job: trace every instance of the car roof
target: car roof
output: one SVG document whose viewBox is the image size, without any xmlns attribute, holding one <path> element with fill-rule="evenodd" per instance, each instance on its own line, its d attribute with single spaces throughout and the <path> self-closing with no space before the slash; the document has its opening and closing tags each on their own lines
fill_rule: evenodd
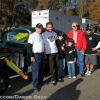
<svg viewBox="0 0 100 100">
<path fill-rule="evenodd" d="M 36 31 L 35 30 L 35 28 L 33 27 L 24 27 L 20 28 L 12 28 L 15 29 L 21 29 L 28 30 L 32 32 Z M 55 29 L 52 30 L 58 33 L 63 31 L 61 31 L 56 29 Z M 43 28 L 43 32 L 47 31 L 46 30 L 46 28 Z"/>
<path fill-rule="evenodd" d="M 10 30 L 8 31 L 11 32 L 16 32 L 14 31 L 18 32 L 17 31 L 19 32 L 24 30 L 29 32 L 30 35 L 31 33 L 35 32 L 35 28 L 29 27 L 21 27 L 19 28 L 13 28 Z M 18 47 L 22 47 L 25 46 L 26 43 L 16 42 L 7 40 L 3 40 L 6 41 L 6 44 L 14 46 L 14 45 Z M 60 31 L 61 33 L 62 31 L 55 29 L 52 30 L 57 33 L 58 35 Z M 43 32 L 47 31 L 46 30 L 46 28 L 43 28 Z M 6 34 L 6 36 L 7 36 L 7 35 Z M 5 38 L 4 37 L 4 39 L 5 39 Z"/>
</svg>

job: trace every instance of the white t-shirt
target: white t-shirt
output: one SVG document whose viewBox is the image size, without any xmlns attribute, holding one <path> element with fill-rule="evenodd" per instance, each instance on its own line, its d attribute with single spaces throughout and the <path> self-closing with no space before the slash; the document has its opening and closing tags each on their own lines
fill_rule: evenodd
<svg viewBox="0 0 100 100">
<path fill-rule="evenodd" d="M 44 44 L 43 40 L 42 35 L 35 32 L 33 33 L 29 36 L 28 43 L 32 44 L 33 46 L 32 47 L 32 51 L 33 53 L 37 53 L 44 52 Z"/>
<path fill-rule="evenodd" d="M 45 31 L 47 32 L 45 32 L 42 34 L 45 46 L 46 54 L 57 53 L 58 52 L 58 48 L 57 48 L 55 40 L 57 40 L 57 34 L 54 32 L 53 31 L 51 32 Z"/>
</svg>

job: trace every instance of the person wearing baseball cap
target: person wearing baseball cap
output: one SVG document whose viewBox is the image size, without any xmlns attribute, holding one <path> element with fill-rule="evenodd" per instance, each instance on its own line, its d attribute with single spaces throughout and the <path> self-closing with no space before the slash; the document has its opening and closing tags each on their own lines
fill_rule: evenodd
<svg viewBox="0 0 100 100">
<path fill-rule="evenodd" d="M 36 28 L 43 28 L 43 25 L 40 23 L 39 22 L 36 26 Z"/>
<path fill-rule="evenodd" d="M 32 69 L 32 77 L 33 83 L 32 81 L 34 89 L 34 90 L 38 90 L 38 85 L 42 84 L 41 85 L 45 82 L 43 81 L 44 75 L 44 43 L 42 37 L 42 33 L 43 25 L 40 23 L 39 23 L 36 25 L 35 32 L 30 35 L 28 41 L 28 49 L 30 50 L 28 50 L 31 57 L 31 59 L 32 65 L 31 63 Z"/>
<path fill-rule="evenodd" d="M 86 69 L 87 69 L 85 73 L 85 75 L 91 75 L 93 70 L 94 66 L 97 65 L 97 60 L 96 51 L 99 47 L 100 49 L 100 40 L 98 36 L 99 35 L 93 34 L 92 29 L 92 27 L 88 26 L 90 27 L 86 27 L 86 36 L 87 46 L 85 54 L 85 61 Z"/>
</svg>

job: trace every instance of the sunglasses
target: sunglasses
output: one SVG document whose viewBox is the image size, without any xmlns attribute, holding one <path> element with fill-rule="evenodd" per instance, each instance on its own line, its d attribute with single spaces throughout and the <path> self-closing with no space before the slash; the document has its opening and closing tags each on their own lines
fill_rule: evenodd
<svg viewBox="0 0 100 100">
<path fill-rule="evenodd" d="M 91 31 L 93 29 L 86 29 L 86 31 Z"/>
<path fill-rule="evenodd" d="M 76 26 L 71 26 L 74 27 L 78 27 Z"/>
</svg>

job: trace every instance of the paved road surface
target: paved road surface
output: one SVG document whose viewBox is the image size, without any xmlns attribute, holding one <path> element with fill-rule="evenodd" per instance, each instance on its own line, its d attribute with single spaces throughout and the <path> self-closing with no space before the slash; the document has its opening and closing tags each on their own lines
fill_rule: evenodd
<svg viewBox="0 0 100 100">
<path fill-rule="evenodd" d="M 64 82 L 58 82 L 56 86 L 53 86 L 50 81 L 50 77 L 48 72 L 46 73 L 45 78 L 44 80 L 49 84 L 41 87 L 40 86 L 40 90 L 39 92 L 35 91 L 34 90 L 32 84 L 31 75 L 29 75 L 29 79 L 28 80 L 24 80 L 22 77 L 14 78 L 16 79 L 11 79 L 11 83 L 7 91 L 2 95 L 0 100 L 15 100 L 13 99 L 18 100 L 100 100 L 100 65 L 99 61 L 100 63 L 100 58 L 98 58 L 98 65 L 95 69 L 92 75 L 90 76 L 81 77 L 80 74 L 79 76 L 78 74 L 76 79 L 68 79 L 65 75 Z"/>
</svg>

